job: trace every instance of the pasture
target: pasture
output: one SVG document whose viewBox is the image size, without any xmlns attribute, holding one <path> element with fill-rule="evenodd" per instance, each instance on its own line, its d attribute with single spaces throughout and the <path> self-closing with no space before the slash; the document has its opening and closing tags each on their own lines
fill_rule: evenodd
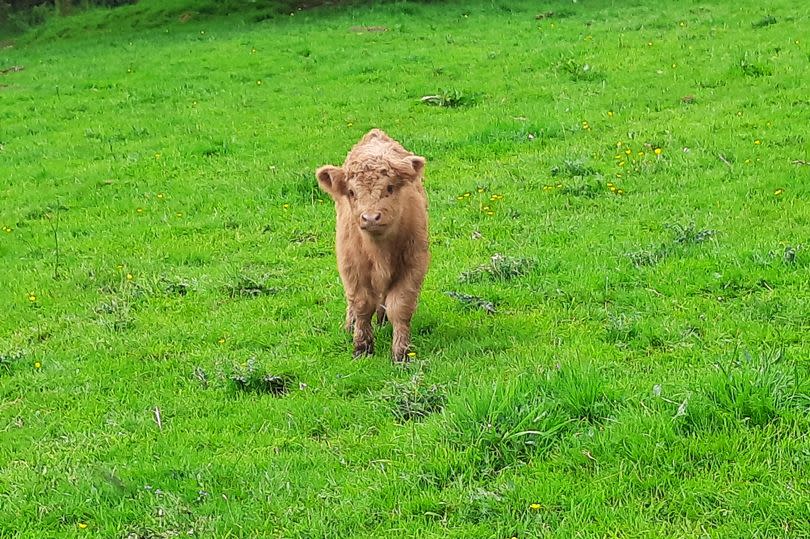
<svg viewBox="0 0 810 539">
<path fill-rule="evenodd" d="M 250 2 L 226 15 L 227 3 L 143 0 L 135 5 L 58 17 L 0 41 L 0 492 L 0 538 L 298 537 L 303 538 L 810 537 L 810 96 L 810 15 L 794 1 L 655 2 L 651 0 L 400 2 L 293 10 L 288 14 Z M 413 357 L 406 367 L 390 362 L 391 327 L 379 331 L 375 356 L 352 359 L 350 337 L 342 329 L 345 304 L 335 264 L 333 203 L 316 185 L 316 167 L 342 161 L 351 145 L 375 126 L 426 158 L 432 261 L 413 323 Z"/>
</svg>

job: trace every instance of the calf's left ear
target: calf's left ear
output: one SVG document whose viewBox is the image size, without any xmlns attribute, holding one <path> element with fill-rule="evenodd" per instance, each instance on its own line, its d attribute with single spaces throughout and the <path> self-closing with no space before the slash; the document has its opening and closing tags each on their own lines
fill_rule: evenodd
<svg viewBox="0 0 810 539">
<path fill-rule="evenodd" d="M 426 161 L 424 157 L 414 155 L 404 158 L 405 163 L 414 171 L 408 175 L 414 180 L 418 180 L 421 179 L 423 174 Z"/>
<path fill-rule="evenodd" d="M 329 165 L 318 168 L 316 174 L 319 185 L 322 189 L 335 199 L 343 194 L 345 187 L 345 174 L 341 168 Z"/>
</svg>

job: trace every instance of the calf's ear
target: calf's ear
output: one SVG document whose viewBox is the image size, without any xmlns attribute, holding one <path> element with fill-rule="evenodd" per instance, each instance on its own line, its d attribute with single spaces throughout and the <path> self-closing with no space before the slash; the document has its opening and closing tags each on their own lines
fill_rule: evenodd
<svg viewBox="0 0 810 539">
<path fill-rule="evenodd" d="M 329 165 L 318 168 L 316 174 L 319 185 L 322 189 L 335 199 L 343 194 L 345 189 L 345 174 L 341 168 Z"/>
<path fill-rule="evenodd" d="M 420 180 L 423 174 L 426 161 L 424 157 L 414 155 L 405 158 L 404 161 L 409 167 L 413 171 L 408 174 L 412 180 Z"/>
</svg>

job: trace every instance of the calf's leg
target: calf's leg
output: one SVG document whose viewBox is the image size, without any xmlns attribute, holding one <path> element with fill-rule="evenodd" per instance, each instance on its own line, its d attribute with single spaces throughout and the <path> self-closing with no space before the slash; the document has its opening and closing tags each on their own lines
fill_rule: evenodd
<svg viewBox="0 0 810 539">
<path fill-rule="evenodd" d="M 355 319 L 350 300 L 347 300 L 347 309 L 345 323 L 344 327 L 345 331 L 351 334 L 353 333 L 354 323 Z"/>
<path fill-rule="evenodd" d="M 371 320 L 376 304 L 367 294 L 361 294 L 352 299 L 350 309 L 354 317 L 354 330 L 353 335 L 354 357 L 373 354 L 374 350 L 374 338 L 371 324 Z"/>
<path fill-rule="evenodd" d="M 387 313 L 386 311 L 387 307 L 386 306 L 387 298 L 376 308 L 376 315 L 377 325 L 381 326 L 385 325 L 388 321 Z"/>
<path fill-rule="evenodd" d="M 393 326 L 392 359 L 396 362 L 405 362 L 409 359 L 407 355 L 410 347 L 410 327 L 413 314 L 416 308 L 421 282 L 421 278 L 418 282 L 405 282 L 401 283 L 390 291 L 386 300 L 386 313 Z"/>
</svg>

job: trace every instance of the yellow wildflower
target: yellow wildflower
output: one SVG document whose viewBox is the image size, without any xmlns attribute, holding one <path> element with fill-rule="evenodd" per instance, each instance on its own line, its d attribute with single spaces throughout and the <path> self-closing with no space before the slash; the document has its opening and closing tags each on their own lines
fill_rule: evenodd
<svg viewBox="0 0 810 539">
<path fill-rule="evenodd" d="M 754 141 L 755 146 L 756 145 L 760 145 L 761 144 L 761 140 L 758 139 Z"/>
<path fill-rule="evenodd" d="M 529 508 L 534 511 L 537 511 L 541 509 L 541 504 L 537 503 L 534 503 L 530 504 Z"/>
<path fill-rule="evenodd" d="M 31 302 L 36 302 L 37 298 L 37 296 L 32 292 L 30 292 L 28 296 L 28 300 Z"/>
<path fill-rule="evenodd" d="M 662 153 L 662 149 L 660 148 L 655 148 L 654 152 L 656 156 L 660 156 Z"/>
<path fill-rule="evenodd" d="M 784 189 L 780 188 L 774 191 L 774 196 L 780 196 L 784 193 Z"/>
<path fill-rule="evenodd" d="M 35 369 L 41 369 L 41 364 L 38 360 L 34 365 Z"/>
</svg>

